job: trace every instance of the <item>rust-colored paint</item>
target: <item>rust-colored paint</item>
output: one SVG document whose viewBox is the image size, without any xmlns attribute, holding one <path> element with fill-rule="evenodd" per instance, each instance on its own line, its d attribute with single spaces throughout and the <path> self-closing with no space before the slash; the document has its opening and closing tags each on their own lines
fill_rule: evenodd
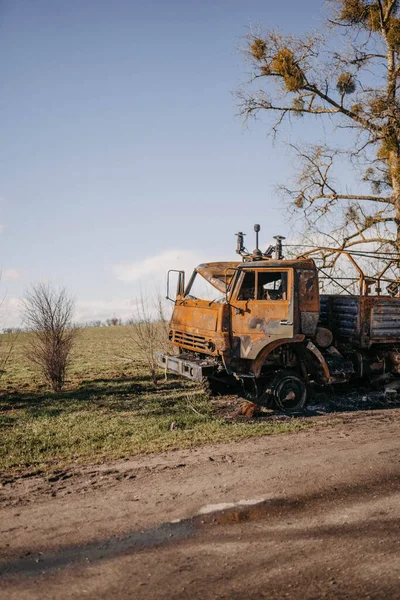
<svg viewBox="0 0 400 600">
<path fill-rule="evenodd" d="M 219 291 L 225 293 L 233 276 L 235 271 L 241 263 L 230 261 L 232 262 L 219 262 L 205 263 L 200 265 L 196 268 L 196 272 L 200 273 L 205 279 Z"/>
<path fill-rule="evenodd" d="M 294 289 L 294 276 L 292 268 L 260 268 L 253 264 L 253 269 L 243 269 L 230 301 L 231 327 L 232 336 L 240 340 L 239 357 L 254 360 L 265 346 L 276 340 L 284 338 L 293 338 L 294 332 L 294 313 L 293 309 Z M 244 277 L 245 271 L 254 270 L 257 275 L 261 273 L 287 273 L 287 298 L 278 300 L 260 299 L 240 300 L 238 293 Z"/>
<path fill-rule="evenodd" d="M 318 280 L 316 276 L 316 272 L 315 268 L 301 269 L 295 269 L 298 276 L 298 301 L 300 310 L 303 311 L 319 312 L 319 291 Z"/>
<path fill-rule="evenodd" d="M 186 349 L 212 355 L 224 354 L 227 350 L 229 346 L 229 332 L 227 331 L 225 314 L 228 308 L 226 304 L 210 303 L 203 300 L 187 299 L 177 301 L 170 324 L 170 338 L 172 344 Z"/>
</svg>

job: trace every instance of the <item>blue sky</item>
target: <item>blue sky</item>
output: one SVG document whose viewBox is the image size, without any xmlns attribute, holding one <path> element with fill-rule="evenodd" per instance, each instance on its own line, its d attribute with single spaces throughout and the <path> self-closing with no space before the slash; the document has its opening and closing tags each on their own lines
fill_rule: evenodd
<svg viewBox="0 0 400 600">
<path fill-rule="evenodd" d="M 235 258 L 235 231 L 248 231 L 249 246 L 253 245 L 253 222 L 262 223 L 261 241 L 268 244 L 274 234 L 289 234 L 290 228 L 274 187 L 291 177 L 292 159 L 284 145 L 267 138 L 268 122 L 253 122 L 246 129 L 237 114 L 233 92 L 246 78 L 246 66 L 238 48 L 251 23 L 300 34 L 321 24 L 321 0 L 274 2 L 254 0 L 189 1 L 75 0 L 0 0 L 1 141 L 0 146 L 0 232 L 3 303 L 2 326 L 19 324 L 18 300 L 31 283 L 44 280 L 67 288 L 76 299 L 78 319 L 128 317 L 140 291 L 160 284 L 167 268 L 190 267 L 203 260 Z M 301 138 L 301 125 L 294 134 Z"/>
</svg>

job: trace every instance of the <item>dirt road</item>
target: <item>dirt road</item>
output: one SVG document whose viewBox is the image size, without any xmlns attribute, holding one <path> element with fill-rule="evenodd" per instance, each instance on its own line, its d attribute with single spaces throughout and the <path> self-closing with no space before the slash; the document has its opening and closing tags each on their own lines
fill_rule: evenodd
<svg viewBox="0 0 400 600">
<path fill-rule="evenodd" d="M 40 476 L 6 482 L 2 490 L 1 528 L 1 576 L 0 597 L 9 600 L 64 598 L 168 599 L 247 598 L 400 598 L 400 410 L 396 409 L 338 415 L 335 423 L 295 434 L 271 436 L 233 444 L 206 447 L 56 473 L 46 480 Z"/>
</svg>

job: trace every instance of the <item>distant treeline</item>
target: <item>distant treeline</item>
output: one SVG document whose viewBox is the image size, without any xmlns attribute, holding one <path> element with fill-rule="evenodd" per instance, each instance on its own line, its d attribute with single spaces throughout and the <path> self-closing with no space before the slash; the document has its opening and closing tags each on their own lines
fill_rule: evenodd
<svg viewBox="0 0 400 600">
<path fill-rule="evenodd" d="M 81 323 L 73 323 L 72 327 L 80 329 L 96 327 L 106 327 L 113 326 L 130 325 L 134 324 L 134 319 L 130 319 L 123 321 L 122 319 L 113 317 L 114 318 L 107 319 L 103 321 L 101 320 L 96 320 L 88 321 Z M 2 333 L 5 334 L 11 334 L 27 332 L 30 331 L 26 328 L 20 327 L 6 327 L 8 328 L 3 328 Z"/>
</svg>

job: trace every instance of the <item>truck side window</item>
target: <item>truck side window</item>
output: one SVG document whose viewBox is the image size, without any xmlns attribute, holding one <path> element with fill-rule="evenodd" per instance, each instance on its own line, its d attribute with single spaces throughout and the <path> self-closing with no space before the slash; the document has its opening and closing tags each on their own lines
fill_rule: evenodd
<svg viewBox="0 0 400 600">
<path fill-rule="evenodd" d="M 260 300 L 287 300 L 287 272 L 258 272 L 258 291 L 257 298 Z"/>
<path fill-rule="evenodd" d="M 240 291 L 238 295 L 238 300 L 255 300 L 255 271 L 246 271 L 243 279 Z"/>
</svg>

